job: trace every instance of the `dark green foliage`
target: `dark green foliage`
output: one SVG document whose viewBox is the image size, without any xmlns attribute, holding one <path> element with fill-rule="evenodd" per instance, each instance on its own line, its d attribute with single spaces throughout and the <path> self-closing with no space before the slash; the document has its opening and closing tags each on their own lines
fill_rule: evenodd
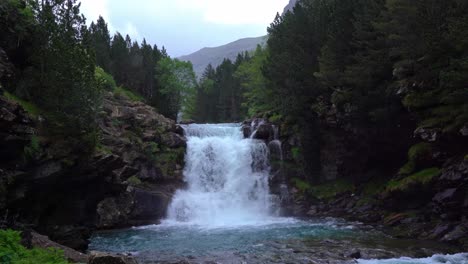
<svg viewBox="0 0 468 264">
<path fill-rule="evenodd" d="M 245 70 L 236 75 L 236 71 L 243 67 L 248 67 L 244 64 L 251 60 L 248 53 L 238 55 L 235 62 L 226 59 L 215 69 L 210 65 L 206 68 L 199 85 L 195 99 L 195 107 L 193 117 L 199 122 L 238 122 L 246 117 L 246 108 L 244 96 L 244 92 L 247 87 L 245 80 L 247 72 Z"/>
<path fill-rule="evenodd" d="M 113 76 L 104 71 L 105 70 L 100 67 L 96 67 L 95 72 L 95 77 L 96 83 L 100 90 L 113 91 L 117 89 L 117 86 Z"/>
<path fill-rule="evenodd" d="M 20 233 L 12 230 L 0 230 L 0 263 L 7 264 L 36 264 L 40 263 L 49 264 L 65 264 L 70 263 L 65 260 L 63 253 L 61 250 L 51 248 L 49 249 L 38 249 L 40 248 L 27 249 L 20 244 L 21 238 Z"/>
</svg>

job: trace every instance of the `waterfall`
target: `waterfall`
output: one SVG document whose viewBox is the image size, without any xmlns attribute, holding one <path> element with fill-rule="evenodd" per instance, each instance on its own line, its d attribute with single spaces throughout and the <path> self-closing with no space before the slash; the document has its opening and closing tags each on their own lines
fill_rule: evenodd
<svg viewBox="0 0 468 264">
<path fill-rule="evenodd" d="M 263 141 L 244 138 L 239 124 L 222 124 L 210 125 L 191 124 L 183 127 L 188 140 L 184 178 L 188 185 L 187 189 L 176 192 L 168 209 L 168 217 L 166 221 L 198 225 L 219 226 L 227 226 L 249 224 L 254 224 L 264 221 L 272 216 L 273 200 L 269 192 L 269 176 L 268 147 Z"/>
</svg>

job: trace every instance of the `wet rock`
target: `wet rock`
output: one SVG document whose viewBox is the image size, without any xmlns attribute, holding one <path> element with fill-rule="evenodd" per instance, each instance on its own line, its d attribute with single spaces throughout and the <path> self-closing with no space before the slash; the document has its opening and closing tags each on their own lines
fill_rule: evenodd
<svg viewBox="0 0 468 264">
<path fill-rule="evenodd" d="M 137 264 L 137 261 L 133 258 L 134 257 L 117 254 L 106 253 L 93 251 L 90 255 L 89 262 L 87 263 L 92 264 Z"/>
<path fill-rule="evenodd" d="M 468 236 L 468 227 L 465 225 L 461 224 L 456 227 L 450 232 L 443 236 L 442 241 L 454 242 L 463 238 L 467 238 Z"/>
<path fill-rule="evenodd" d="M 432 200 L 433 201 L 439 203 L 443 203 L 447 201 L 453 200 L 456 197 L 454 197 L 457 191 L 457 188 L 453 188 L 437 193 Z"/>
<path fill-rule="evenodd" d="M 167 188 L 163 188 L 150 190 L 135 188 L 134 195 L 134 208 L 131 214 L 131 224 L 136 225 L 151 224 L 158 223 L 158 220 L 164 217 L 166 213 L 166 210 L 171 200 L 173 191 L 176 189 Z"/>
<path fill-rule="evenodd" d="M 81 226 L 75 226 L 64 225 L 60 226 L 56 226 L 51 230 L 48 231 L 50 238 L 60 244 L 73 249 L 83 252 L 87 250 L 89 242 L 88 238 L 89 239 L 91 235 L 91 231 L 89 228 Z"/>
<path fill-rule="evenodd" d="M 361 258 L 361 252 L 359 251 L 355 251 L 348 255 L 349 258 L 357 259 Z"/>
<path fill-rule="evenodd" d="M 274 128 L 272 124 L 264 123 L 266 124 L 260 124 L 257 129 L 254 133 L 253 138 L 268 141 L 274 139 Z"/>
<path fill-rule="evenodd" d="M 443 236 L 453 229 L 453 226 L 449 224 L 440 224 L 434 228 L 433 231 L 429 234 L 428 238 L 433 239 L 437 239 Z"/>
</svg>

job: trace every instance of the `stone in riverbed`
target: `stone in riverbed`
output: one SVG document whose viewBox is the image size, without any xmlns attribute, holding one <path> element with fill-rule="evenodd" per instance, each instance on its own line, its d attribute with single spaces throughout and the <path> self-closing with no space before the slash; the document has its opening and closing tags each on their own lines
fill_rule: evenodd
<svg viewBox="0 0 468 264">
<path fill-rule="evenodd" d="M 89 260 L 88 264 L 137 264 L 137 262 L 133 257 L 124 255 L 99 252 L 92 251 Z"/>
</svg>

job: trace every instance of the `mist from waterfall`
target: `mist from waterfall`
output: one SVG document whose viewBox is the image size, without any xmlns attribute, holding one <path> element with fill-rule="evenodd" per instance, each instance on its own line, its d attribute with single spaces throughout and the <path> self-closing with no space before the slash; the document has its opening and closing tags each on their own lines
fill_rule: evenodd
<svg viewBox="0 0 468 264">
<path fill-rule="evenodd" d="M 252 139 L 244 139 L 241 129 L 240 124 L 192 124 L 183 127 L 188 140 L 184 177 L 188 185 L 187 189 L 177 191 L 168 210 L 168 216 L 166 222 L 175 223 L 182 223 L 205 226 L 232 226 L 266 224 L 275 220 L 275 205 L 269 191 L 269 178 L 268 147 L 263 141 Z"/>
</svg>

